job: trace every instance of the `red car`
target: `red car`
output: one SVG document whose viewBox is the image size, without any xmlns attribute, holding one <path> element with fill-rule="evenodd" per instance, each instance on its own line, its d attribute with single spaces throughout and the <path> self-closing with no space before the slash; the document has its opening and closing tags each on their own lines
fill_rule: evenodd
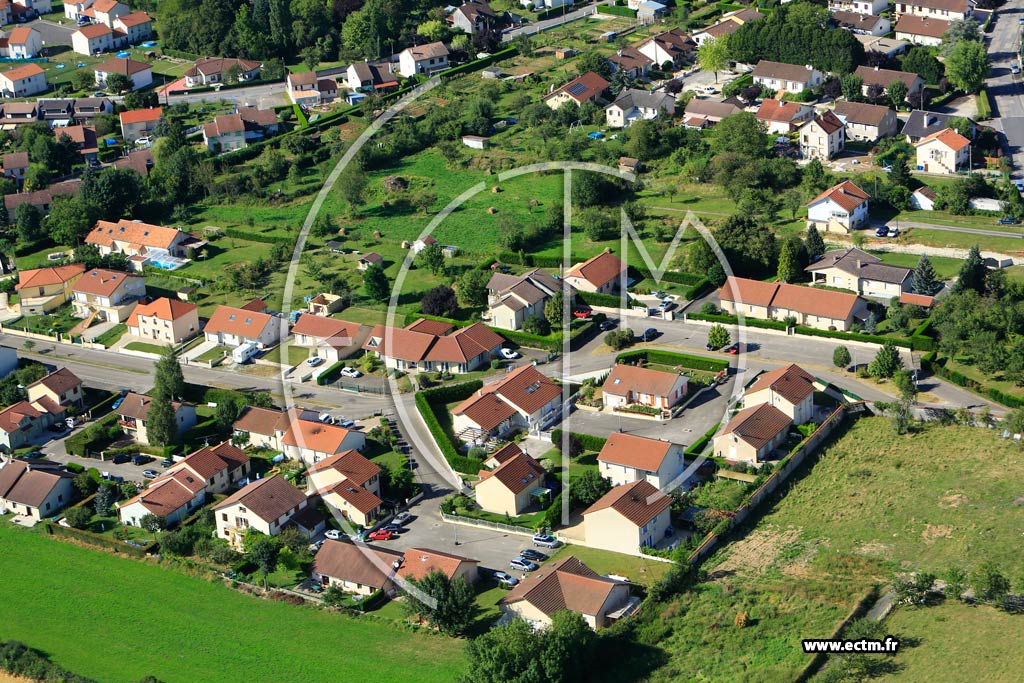
<svg viewBox="0 0 1024 683">
<path fill-rule="evenodd" d="M 384 529 L 379 529 L 369 534 L 368 539 L 375 541 L 383 541 L 390 540 L 395 537 L 395 534 L 391 531 Z"/>
</svg>

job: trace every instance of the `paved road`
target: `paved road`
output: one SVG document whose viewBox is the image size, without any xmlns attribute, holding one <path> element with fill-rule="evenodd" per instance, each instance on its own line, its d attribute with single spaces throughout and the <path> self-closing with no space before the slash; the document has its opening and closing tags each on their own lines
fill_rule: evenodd
<svg viewBox="0 0 1024 683">
<path fill-rule="evenodd" d="M 1024 16 L 1024 0 L 1010 0 L 998 9 L 994 28 L 988 39 L 990 59 L 992 66 L 989 78 L 986 85 L 993 111 L 993 125 L 1003 132 L 1005 145 L 1013 159 L 1016 177 L 1021 177 L 1024 170 L 1024 101 L 1021 78 L 1010 73 L 1010 64 L 1015 61 L 1019 43 L 1019 17 Z"/>
<path fill-rule="evenodd" d="M 512 29 L 504 33 L 502 37 L 502 42 L 508 42 L 521 35 L 532 35 L 555 28 L 564 24 L 581 19 L 596 13 L 596 7 L 593 5 L 589 5 L 566 12 L 564 16 L 560 15 L 549 19 L 530 23 L 520 28 Z"/>
<path fill-rule="evenodd" d="M 241 106 L 255 106 L 266 109 L 288 103 L 286 82 L 256 85 L 219 91 L 212 91 L 200 93 L 161 95 L 163 101 L 168 101 L 173 104 L 184 102 L 188 103 L 209 102 L 215 102 L 223 100 L 232 100 Z"/>
<path fill-rule="evenodd" d="M 884 224 L 888 227 L 897 227 L 901 229 L 917 228 L 995 237 L 1018 238 L 1024 238 L 1024 229 L 1018 228 L 1014 231 L 1008 230 L 1013 226 L 1004 226 L 1004 228 L 999 230 L 991 230 L 976 228 L 952 226 L 902 220 L 894 220 Z"/>
</svg>

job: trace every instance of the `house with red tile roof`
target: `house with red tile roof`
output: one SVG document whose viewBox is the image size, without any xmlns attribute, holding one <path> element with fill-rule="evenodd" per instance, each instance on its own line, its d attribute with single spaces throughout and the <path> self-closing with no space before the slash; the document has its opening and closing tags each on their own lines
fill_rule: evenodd
<svg viewBox="0 0 1024 683">
<path fill-rule="evenodd" d="M 641 602 L 631 599 L 631 589 L 629 583 L 602 576 L 575 557 L 570 556 L 544 565 L 526 577 L 498 602 L 503 611 L 525 621 L 540 630 L 551 625 L 553 615 L 558 611 L 569 610 L 580 614 L 591 628 L 596 629 L 611 625 L 616 619 L 631 613 Z"/>
<path fill-rule="evenodd" d="M 6 36 L 8 57 L 12 59 L 27 59 L 39 56 L 43 46 L 41 34 L 36 28 L 24 26 L 17 26 Z"/>
<path fill-rule="evenodd" d="M 133 142 L 142 137 L 151 135 L 155 129 L 156 125 L 163 113 L 163 109 L 159 107 L 145 109 L 126 111 L 119 114 L 123 139 L 127 142 Z"/>
<path fill-rule="evenodd" d="M 567 102 L 571 101 L 579 105 L 587 101 L 596 102 L 609 86 L 609 82 L 594 72 L 590 71 L 581 75 L 545 96 L 543 102 L 552 109 L 556 110 Z"/>
<path fill-rule="evenodd" d="M 830 109 L 800 124 L 797 128 L 800 152 L 802 157 L 808 159 L 829 159 L 845 149 L 845 124 Z"/>
<path fill-rule="evenodd" d="M 215 153 L 222 153 L 244 148 L 248 145 L 245 136 L 245 125 L 240 115 L 236 113 L 216 116 L 212 122 L 203 125 L 203 140 L 208 150 Z"/>
<path fill-rule="evenodd" d="M 194 304 L 165 297 L 161 297 L 148 303 L 138 304 L 126 322 L 129 334 L 159 343 L 172 345 L 179 344 L 199 334 L 200 330 L 198 307 Z"/>
<path fill-rule="evenodd" d="M 509 373 L 499 380 L 483 387 L 452 410 L 453 430 L 460 439 L 467 441 L 485 440 L 492 436 L 502 436 L 514 429 L 533 431 L 546 428 L 561 415 L 562 387 L 541 373 L 532 365 L 525 365 Z"/>
<path fill-rule="evenodd" d="M 757 465 L 771 459 L 773 452 L 784 443 L 793 420 L 778 408 L 767 402 L 745 408 L 737 413 L 713 439 L 713 451 L 716 457 L 732 462 L 744 462 Z"/>
<path fill-rule="evenodd" d="M 251 80 L 258 77 L 262 65 L 259 61 L 232 58 L 210 57 L 206 57 L 196 60 L 195 64 L 184 74 L 185 86 L 189 88 L 213 85 L 227 81 L 229 74 L 234 73 L 239 82 Z"/>
<path fill-rule="evenodd" d="M 437 72 L 447 69 L 449 65 L 449 51 L 443 42 L 437 41 L 426 44 L 408 47 L 399 54 L 398 72 L 404 77 L 409 78 L 418 75 L 430 76 Z"/>
<path fill-rule="evenodd" d="M 241 550 L 247 532 L 252 529 L 269 536 L 276 536 L 294 520 L 298 520 L 297 527 L 308 535 L 318 532 L 326 522 L 321 515 L 306 511 L 311 506 L 311 502 L 304 492 L 278 474 L 250 483 L 213 507 L 217 530 L 217 537 L 226 540 L 235 550 Z"/>
<path fill-rule="evenodd" d="M 794 317 L 798 325 L 824 329 L 848 331 L 854 322 L 866 320 L 868 313 L 866 301 L 856 295 L 811 287 L 774 282 L 766 282 L 730 276 L 719 292 L 721 308 L 730 314 L 741 315 L 762 320 L 784 320 L 788 317 Z"/>
<path fill-rule="evenodd" d="M 645 480 L 639 480 L 616 486 L 583 512 L 586 546 L 622 553 L 638 555 L 641 547 L 656 547 L 670 539 L 672 498 Z"/>
<path fill-rule="evenodd" d="M 973 13 L 973 3 L 968 0 L 900 0 L 894 3 L 894 9 L 897 15 L 909 14 L 914 16 L 932 18 L 936 17 L 951 21 L 970 18 Z"/>
<path fill-rule="evenodd" d="M 294 459 L 299 459 L 310 466 L 350 449 L 361 451 L 365 448 L 365 437 L 362 432 L 321 421 L 317 412 L 296 407 L 286 411 L 269 408 L 247 407 L 233 425 L 235 435 L 245 435 L 251 445 L 277 450 Z"/>
<path fill-rule="evenodd" d="M 420 580 L 434 572 L 440 572 L 450 580 L 461 578 L 471 585 L 475 584 L 478 579 L 478 560 L 441 551 L 418 547 L 413 547 L 405 551 L 401 564 L 396 572 L 396 576 L 405 580 Z"/>
<path fill-rule="evenodd" d="M 255 344 L 260 349 L 270 348 L 280 343 L 281 329 L 281 322 L 277 317 L 265 312 L 263 302 L 256 300 L 261 305 L 257 306 L 239 308 L 222 305 L 215 310 L 203 330 L 206 340 L 233 347 L 237 347 L 247 343 Z"/>
<path fill-rule="evenodd" d="M 680 29 L 676 28 L 655 35 L 638 45 L 637 51 L 649 59 L 660 69 L 666 62 L 670 62 L 673 68 L 678 68 L 694 60 L 697 44 L 688 34 Z"/>
<path fill-rule="evenodd" d="M 532 504 L 546 502 L 550 492 L 545 483 L 545 471 L 533 458 L 525 454 L 518 454 L 502 463 L 492 470 L 480 470 L 479 480 L 475 485 L 476 501 L 482 510 L 495 514 L 515 516 L 527 510 Z"/>
<path fill-rule="evenodd" d="M 91 7 L 93 20 L 97 24 L 101 24 L 108 27 L 113 28 L 115 20 L 120 17 L 128 15 L 131 11 L 128 5 L 117 0 L 94 0 Z"/>
<path fill-rule="evenodd" d="M 72 371 L 66 368 L 60 368 L 25 387 L 28 401 L 33 402 L 39 401 L 45 398 L 57 405 L 64 407 L 73 406 L 79 409 L 83 407 L 84 397 L 82 382 Z"/>
<path fill-rule="evenodd" d="M 466 373 L 488 365 L 493 357 L 497 357 L 505 340 L 502 336 L 481 323 L 477 323 L 453 331 L 451 326 L 445 326 L 442 331 L 434 322 L 417 320 L 404 328 L 389 328 L 381 324 L 374 327 L 363 344 L 363 349 L 376 354 L 390 368 L 413 373 L 424 371 Z"/>
<path fill-rule="evenodd" d="M 870 199 L 868 194 L 851 181 L 846 179 L 821 193 L 808 203 L 808 228 L 812 225 L 819 231 L 847 234 L 852 230 L 860 228 L 867 222 Z"/>
<path fill-rule="evenodd" d="M 0 72 L 0 96 L 7 98 L 26 98 L 46 91 L 49 87 L 46 78 L 44 70 L 36 64 L 27 64 Z"/>
<path fill-rule="evenodd" d="M 312 492 L 327 488 L 331 488 L 342 482 L 347 482 L 352 485 L 362 487 L 379 497 L 381 489 L 380 476 L 382 469 L 376 464 L 366 458 L 356 450 L 349 449 L 323 459 L 310 466 L 306 471 L 308 486 Z"/>
<path fill-rule="evenodd" d="M 72 287 L 74 297 L 72 303 L 75 316 L 83 318 L 94 316 L 103 321 L 118 323 L 126 321 L 140 300 L 147 295 L 143 276 L 113 270 L 96 268 L 83 274 Z"/>
<path fill-rule="evenodd" d="M 10 513 L 27 516 L 36 521 L 53 516 L 73 500 L 74 494 L 73 480 L 75 475 L 66 471 L 63 465 L 53 462 L 36 460 L 32 461 L 15 460 L 4 454 L 0 459 L 0 510 Z"/>
<path fill-rule="evenodd" d="M 807 105 L 795 102 L 782 101 L 771 98 L 765 98 L 759 108 L 756 115 L 758 120 L 765 124 L 769 133 L 775 135 L 785 135 L 797 129 L 800 125 L 814 116 L 814 109 Z"/>
<path fill-rule="evenodd" d="M 111 51 L 124 45 L 127 37 L 126 33 L 119 29 L 115 29 L 104 23 L 93 23 L 82 27 L 72 33 L 71 38 L 72 49 L 76 53 L 88 56 L 96 56 Z"/>
<path fill-rule="evenodd" d="M 0 451 L 9 452 L 45 440 L 47 429 L 64 416 L 64 408 L 45 395 L 34 401 L 20 401 L 0 410 Z"/>
<path fill-rule="evenodd" d="M 115 74 L 127 77 L 131 83 L 131 90 L 137 90 L 153 84 L 152 70 L 149 64 L 122 57 L 114 57 L 92 68 L 95 74 L 95 82 L 98 87 L 106 88 L 108 77 Z"/>
<path fill-rule="evenodd" d="M 703 44 L 706 40 L 724 38 L 736 31 L 743 25 L 752 21 L 763 19 L 765 15 L 752 8 L 746 8 L 724 14 L 716 24 L 697 31 L 692 36 L 698 46 Z"/>
<path fill-rule="evenodd" d="M 87 236 L 84 242 L 97 246 L 102 256 L 114 253 L 122 253 L 128 256 L 156 256 L 167 254 L 177 257 L 184 257 L 186 250 L 186 245 L 193 241 L 189 234 L 177 228 L 150 224 L 137 220 L 122 219 L 116 222 L 99 220 Z"/>
<path fill-rule="evenodd" d="M 944 36 L 949 30 L 952 20 L 942 18 L 917 16 L 905 13 L 900 16 L 895 26 L 895 39 L 906 41 L 916 45 L 931 46 L 937 46 L 941 44 Z"/>
<path fill-rule="evenodd" d="M 206 446 L 193 452 L 167 469 L 162 476 L 170 475 L 180 470 L 187 470 L 203 482 L 208 493 L 213 494 L 222 493 L 241 484 L 249 475 L 251 471 L 250 458 L 245 452 L 227 440 L 215 446 Z"/>
<path fill-rule="evenodd" d="M 51 311 L 68 302 L 73 296 L 73 286 L 86 270 L 84 264 L 78 263 L 69 265 L 23 270 L 18 273 L 19 280 L 14 289 L 19 293 L 21 314 L 26 315 L 38 315 Z"/>
<path fill-rule="evenodd" d="M 334 485 L 318 490 L 322 500 L 335 517 L 339 516 L 362 528 L 372 527 L 383 514 L 383 502 L 378 495 L 347 480 L 343 480 Z"/>
<path fill-rule="evenodd" d="M 335 586 L 348 593 L 364 596 L 369 596 L 379 590 L 389 595 L 395 595 L 398 591 L 395 579 L 395 574 L 403 559 L 402 553 L 373 545 L 367 546 L 358 546 L 347 540 L 333 540 L 327 539 L 314 556 L 311 572 L 312 579 L 324 587 Z"/>
<path fill-rule="evenodd" d="M 658 409 L 662 416 L 671 415 L 671 409 L 680 402 L 687 392 L 688 380 L 685 375 L 626 364 L 617 364 L 612 369 L 601 388 L 603 405 L 614 410 L 629 412 L 631 406 L 639 406 Z"/>
<path fill-rule="evenodd" d="M 499 272 L 494 273 L 488 283 L 488 315 L 489 324 L 502 329 L 515 330 L 521 329 L 525 321 L 531 317 L 544 318 L 544 307 L 554 294 L 565 286 L 564 281 L 557 280 L 550 274 L 540 269 L 535 269 L 518 276 Z M 570 287 L 569 292 L 575 292 Z"/>
<path fill-rule="evenodd" d="M 951 128 L 946 128 L 923 138 L 915 144 L 917 170 L 939 174 L 954 174 L 959 170 L 967 167 L 969 163 L 970 145 L 970 140 Z"/>
<path fill-rule="evenodd" d="M 753 82 L 757 85 L 776 91 L 785 91 L 796 94 L 808 89 L 817 88 L 823 81 L 823 76 L 821 72 L 808 65 L 797 65 L 767 60 L 760 60 L 752 72 Z"/>
<path fill-rule="evenodd" d="M 321 315 L 302 313 L 291 329 L 295 345 L 312 349 L 310 354 L 324 359 L 329 362 L 336 362 L 349 356 L 360 348 L 359 340 L 364 332 L 363 325 Z"/>
<path fill-rule="evenodd" d="M 863 80 L 862 94 L 865 98 L 871 96 L 870 89 L 877 88 L 881 93 L 886 93 L 889 86 L 894 82 L 901 82 L 907 90 L 907 99 L 911 102 L 919 101 L 921 93 L 924 88 L 924 80 L 916 73 L 887 69 L 876 66 L 873 67 L 862 65 L 857 67 L 854 74 Z"/>
<path fill-rule="evenodd" d="M 125 34 L 126 44 L 133 45 L 146 40 L 152 37 L 153 31 L 152 24 L 153 20 L 145 11 L 137 11 L 119 16 L 113 20 L 112 28 Z"/>
<path fill-rule="evenodd" d="M 662 490 L 666 490 L 684 471 L 684 449 L 682 445 L 663 440 L 640 436 L 622 432 L 612 432 L 598 455 L 598 463 L 599 473 L 617 486 L 643 480 Z"/>
<path fill-rule="evenodd" d="M 579 264 L 574 265 L 566 274 L 564 281 L 578 291 L 611 294 L 619 291 L 626 269 L 625 264 L 616 256 L 606 249 L 599 254 Z"/>
<path fill-rule="evenodd" d="M 814 416 L 814 394 L 816 390 L 816 378 L 795 364 L 791 365 L 758 375 L 754 383 L 746 389 L 743 400 L 744 406 L 749 407 L 765 404 L 773 406 L 781 411 L 796 424 L 803 424 L 812 420 Z"/>
</svg>

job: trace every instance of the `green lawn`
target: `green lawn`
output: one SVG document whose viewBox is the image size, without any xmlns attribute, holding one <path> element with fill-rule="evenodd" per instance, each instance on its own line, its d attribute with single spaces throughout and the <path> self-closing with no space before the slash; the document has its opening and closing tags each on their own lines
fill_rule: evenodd
<svg viewBox="0 0 1024 683">
<path fill-rule="evenodd" d="M 293 344 L 288 344 L 288 366 L 294 366 L 304 362 L 309 356 L 310 349 L 307 347 L 301 347 Z M 283 351 L 284 345 L 279 345 L 260 357 L 271 362 L 282 363 Z"/>
<path fill-rule="evenodd" d="M 4 598 L 0 602 L 0 639 L 18 640 L 46 652 L 57 664 L 84 676 L 111 683 L 132 683 L 149 674 L 167 683 L 231 683 L 257 679 L 265 683 L 336 680 L 342 670 L 346 680 L 407 683 L 413 670 L 417 682 L 449 683 L 462 671 L 462 643 L 448 638 L 422 636 L 384 624 L 247 596 L 220 585 L 181 574 L 172 569 L 114 556 L 52 539 L 0 522 L 0 568 L 5 578 Z"/>
<path fill-rule="evenodd" d="M 550 556 L 553 560 L 569 556 L 576 557 L 601 575 L 612 574 L 625 577 L 633 582 L 644 585 L 650 585 L 656 582 L 671 568 L 671 564 L 650 557 L 627 555 L 604 550 L 575 545 L 564 545 Z"/>
<path fill-rule="evenodd" d="M 1024 241 L 1018 238 L 1002 237 L 952 232 L 932 229 L 912 228 L 902 232 L 898 240 L 907 244 L 919 244 L 927 246 L 948 247 L 967 250 L 976 245 L 983 249 L 1002 253 L 1015 253 L 1021 249 Z"/>
<path fill-rule="evenodd" d="M 218 345 L 206 351 L 195 358 L 196 361 L 203 362 L 208 362 L 216 360 L 220 358 L 231 350 L 227 347 Z"/>
<path fill-rule="evenodd" d="M 930 256 L 929 259 L 939 278 L 943 280 L 949 280 L 957 275 L 963 262 L 961 259 L 937 256 Z M 870 252 L 880 258 L 882 262 L 890 265 L 908 268 L 915 268 L 921 257 L 913 254 L 886 252 Z"/>
<path fill-rule="evenodd" d="M 16 329 L 43 334 L 52 335 L 56 333 L 66 333 L 82 321 L 73 315 L 73 308 L 69 303 L 56 309 L 49 314 L 34 316 L 25 316 L 7 325 Z"/>
<path fill-rule="evenodd" d="M 103 345 L 108 348 L 116 343 L 127 331 L 127 324 L 121 323 L 114 326 L 105 332 L 96 337 L 94 341 Z"/>
<path fill-rule="evenodd" d="M 946 363 L 946 368 L 960 373 L 978 382 L 984 386 L 994 388 L 1011 395 L 1024 397 L 1024 387 L 1019 386 L 1014 382 L 1005 380 L 1001 371 L 990 375 L 983 372 L 974 365 L 955 359 L 949 359 Z"/>
<path fill-rule="evenodd" d="M 162 354 L 166 347 L 164 346 L 134 341 L 125 344 L 123 348 L 131 350 L 156 354 Z"/>
<path fill-rule="evenodd" d="M 894 220 L 926 223 L 959 227 L 967 227 L 984 230 L 989 230 L 1001 232 L 1015 232 L 1024 234 L 1024 230 L 1018 225 L 999 225 L 998 216 L 986 215 L 954 215 L 944 211 L 919 211 L 905 211 L 897 214 Z"/>
</svg>

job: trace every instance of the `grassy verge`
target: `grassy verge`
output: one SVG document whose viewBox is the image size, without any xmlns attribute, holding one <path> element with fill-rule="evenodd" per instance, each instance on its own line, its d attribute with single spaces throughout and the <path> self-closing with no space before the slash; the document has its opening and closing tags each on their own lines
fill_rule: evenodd
<svg viewBox="0 0 1024 683">
<path fill-rule="evenodd" d="M 105 332 L 95 338 L 95 342 L 102 344 L 108 348 L 116 343 L 127 331 L 127 324 L 119 323 Z"/>
<path fill-rule="evenodd" d="M 159 345 L 142 342 L 131 342 L 122 347 L 128 350 L 131 350 L 156 354 L 162 354 L 166 347 Z"/>
</svg>

